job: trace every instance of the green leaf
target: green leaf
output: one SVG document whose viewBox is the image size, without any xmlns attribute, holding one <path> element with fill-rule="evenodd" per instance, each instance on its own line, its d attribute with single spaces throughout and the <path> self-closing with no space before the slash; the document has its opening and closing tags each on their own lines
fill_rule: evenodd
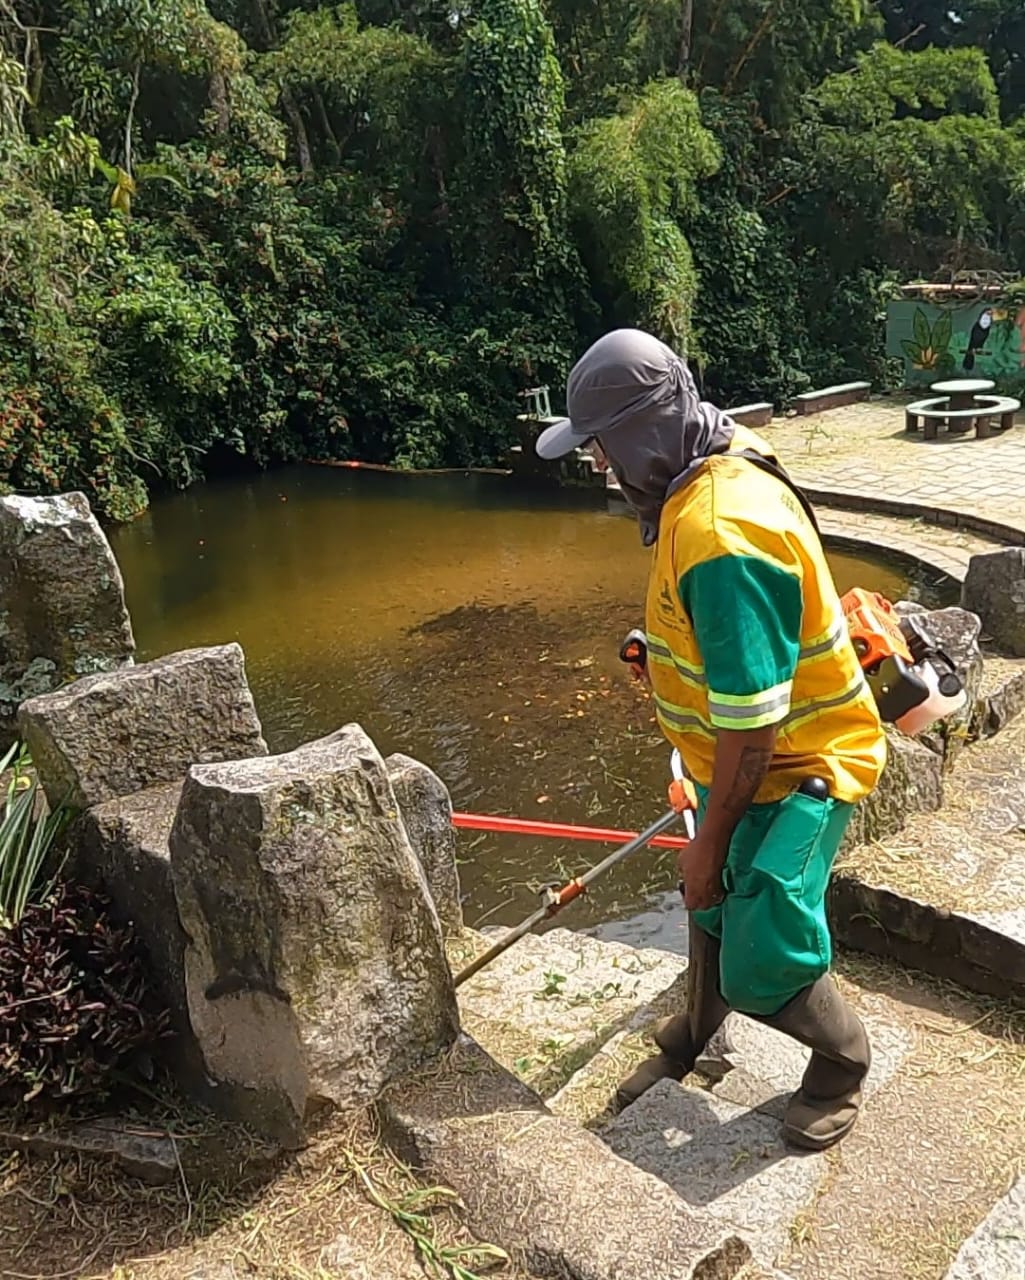
<svg viewBox="0 0 1025 1280">
<path fill-rule="evenodd" d="M 911 361 L 916 363 L 921 360 L 922 352 L 923 348 L 920 344 L 904 339 L 900 345 L 905 354 Z"/>
<path fill-rule="evenodd" d="M 928 348 L 931 343 L 931 328 L 924 312 L 921 308 L 916 308 L 913 320 L 913 332 L 915 340 L 921 350 Z"/>
<path fill-rule="evenodd" d="M 953 326 L 952 314 L 948 311 L 943 311 L 937 319 L 932 332 L 932 346 L 940 354 L 946 352 L 952 338 Z"/>
</svg>

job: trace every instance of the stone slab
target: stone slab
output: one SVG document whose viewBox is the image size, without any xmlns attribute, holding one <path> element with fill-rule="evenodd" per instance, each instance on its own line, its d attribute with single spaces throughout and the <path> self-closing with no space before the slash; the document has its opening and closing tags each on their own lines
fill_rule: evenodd
<svg viewBox="0 0 1025 1280">
<path fill-rule="evenodd" d="M 544 1096 L 550 1096 L 612 1036 L 635 1024 L 649 1004 L 677 981 L 686 968 L 685 958 L 653 949 L 636 950 L 624 944 L 605 942 L 561 928 L 539 935 L 529 935 L 460 988 L 458 994 L 463 1026 L 501 1063 Z"/>
<path fill-rule="evenodd" d="M 169 837 L 181 793 L 180 781 L 156 787 L 94 807 L 84 815 L 76 830 L 73 873 L 89 885 L 100 889 L 111 901 L 115 917 L 132 925 L 148 956 L 155 981 L 180 1033 L 189 1030 L 184 971 L 185 935 L 179 921 L 171 874 Z"/>
<path fill-rule="evenodd" d="M 135 641 L 125 603 L 122 576 L 109 544 L 84 495 L 78 492 L 46 497 L 7 496 L 0 498 L 0 738 L 6 747 L 14 736 L 16 710 L 22 700 L 46 693 L 79 676 L 132 664 Z"/>
<path fill-rule="evenodd" d="M 770 1116 L 734 1104 L 705 1091 L 663 1080 L 613 1121 L 601 1134 L 613 1152 L 665 1183 L 691 1207 L 733 1228 L 750 1246 L 757 1260 L 771 1264 L 785 1245 L 791 1223 L 813 1199 L 829 1168 L 826 1155 L 792 1153 L 783 1143 L 779 1122 Z"/>
<path fill-rule="evenodd" d="M 1018 717 L 994 737 L 976 743 L 960 754 L 945 778 L 945 805 L 936 813 L 911 815 L 899 834 L 844 854 L 830 889 L 830 914 L 836 938 L 843 943 L 955 981 L 972 990 L 1025 1002 L 1025 762 L 1025 721 Z"/>
<path fill-rule="evenodd" d="M 709 1089 L 693 1086 L 696 1076 L 681 1085 L 664 1080 L 599 1131 L 615 1152 L 663 1180 L 692 1205 L 732 1225 L 750 1243 L 757 1261 L 772 1266 L 786 1243 L 792 1223 L 811 1204 L 829 1171 L 829 1156 L 794 1152 L 783 1144 L 780 1121 L 789 1095 L 798 1084 L 810 1052 L 775 1030 L 735 1014 L 728 1019 L 729 1051 L 721 1079 Z M 865 1087 L 866 1113 L 870 1113 L 872 1095 L 890 1083 L 914 1045 L 911 1031 L 863 1014 L 872 1045 L 873 1063 Z"/>
<path fill-rule="evenodd" d="M 244 656 L 239 644 L 184 651 L 115 672 L 88 676 L 56 692 L 22 703 L 18 722 L 50 802 L 83 809 L 157 785 L 181 780 L 191 765 L 267 755 L 267 749 L 246 678 Z"/>
<path fill-rule="evenodd" d="M 1025 659 L 1009 659 L 986 654 L 982 679 L 972 727 L 979 736 L 988 737 L 997 734 L 1025 710 Z"/>
<path fill-rule="evenodd" d="M 437 775 L 424 764 L 403 755 L 395 754 L 386 759 L 386 765 L 409 841 L 421 864 L 443 928 L 447 934 L 458 933 L 463 927 L 462 903 L 458 871 L 456 834 L 452 824 L 453 807 L 448 789 Z"/>
<path fill-rule="evenodd" d="M 781 1120 L 789 1097 L 799 1083 L 810 1055 L 808 1050 L 780 1032 L 738 1014 L 732 1014 L 697 1061 L 693 1082 L 701 1082 L 720 1098 Z M 614 1099 L 616 1084 L 656 1049 L 649 1035 L 659 1017 L 686 1008 L 686 981 L 683 977 L 647 1010 L 642 1010 L 631 1029 L 617 1033 L 570 1079 L 548 1103 L 553 1110 L 587 1124 L 602 1123 L 615 1115 Z M 872 1042 L 873 1066 L 866 1084 L 867 1095 L 888 1083 L 912 1045 L 910 1033 L 870 1014 L 864 1018 Z"/>
<path fill-rule="evenodd" d="M 382 757 L 358 725 L 284 755 L 193 766 L 186 780 L 170 837 L 171 871 L 179 914 L 186 933 L 185 972 L 189 1019 L 211 1077 L 223 1085 L 224 1112 L 287 1144 L 301 1144 L 314 1114 L 329 1107 L 351 1114 L 374 1100 L 387 1083 L 434 1060 L 454 1039 L 458 1029 L 455 995 L 438 919 L 419 863 L 410 847 Z"/>
<path fill-rule="evenodd" d="M 730 1014 L 725 1027 L 729 1048 L 716 1067 L 712 1090 L 716 1096 L 740 1106 L 763 1111 L 781 1120 L 787 1098 L 798 1087 L 811 1052 L 783 1033 L 738 1014 Z M 913 1042 L 910 1032 L 870 1015 L 862 1015 L 871 1044 L 872 1064 L 865 1086 L 865 1097 L 888 1084 L 911 1049 Z M 708 1066 L 699 1058 L 698 1069 L 708 1075 Z"/>
<path fill-rule="evenodd" d="M 493 1061 L 474 1041 L 464 1035 L 441 1069 L 391 1089 L 381 1103 L 385 1134 L 399 1155 L 434 1181 L 454 1189 L 464 1203 L 468 1224 L 477 1237 L 498 1244 L 534 1273 L 577 1280 L 735 1280 L 752 1254 L 731 1226 L 690 1205 L 656 1177 L 617 1157 L 602 1141 L 573 1122 L 551 1114 L 536 1094 Z"/>
<path fill-rule="evenodd" d="M 1025 1177 L 998 1204 L 963 1245 L 946 1276 L 946 1280 L 1021 1280 L 1025 1275 Z"/>
<path fill-rule="evenodd" d="M 215 1138 L 182 1136 L 176 1137 L 141 1126 L 133 1126 L 118 1118 L 111 1116 L 63 1126 L 33 1130 L 0 1129 L 0 1149 L 22 1151 L 41 1156 L 66 1155 L 83 1156 L 102 1161 L 150 1186 L 167 1186 L 179 1183 L 183 1175 L 190 1180 L 233 1182 L 268 1171 L 282 1155 L 278 1147 L 253 1145 L 236 1149 L 226 1148 L 222 1137 Z"/>
</svg>

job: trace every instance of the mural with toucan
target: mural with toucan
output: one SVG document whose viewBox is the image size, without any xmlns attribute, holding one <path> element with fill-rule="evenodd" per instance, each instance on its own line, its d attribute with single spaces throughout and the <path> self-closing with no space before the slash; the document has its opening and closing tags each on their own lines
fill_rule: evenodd
<svg viewBox="0 0 1025 1280">
<path fill-rule="evenodd" d="M 986 378 L 996 382 L 1025 384 L 1025 305 L 994 300 L 979 301 L 968 305 L 941 305 L 923 300 L 902 300 L 889 303 L 887 315 L 887 355 L 904 360 L 906 387 L 913 388 L 927 386 L 941 379 L 964 377 Z"/>
</svg>

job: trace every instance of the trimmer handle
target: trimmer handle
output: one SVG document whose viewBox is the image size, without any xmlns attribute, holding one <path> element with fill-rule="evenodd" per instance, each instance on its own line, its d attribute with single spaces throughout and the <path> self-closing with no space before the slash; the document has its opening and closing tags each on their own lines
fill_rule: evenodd
<svg viewBox="0 0 1025 1280">
<path fill-rule="evenodd" d="M 620 651 L 620 660 L 631 667 L 632 672 L 636 678 L 644 678 L 646 674 L 648 653 L 647 639 L 645 633 L 639 629 L 634 629 L 625 638 Z"/>
</svg>

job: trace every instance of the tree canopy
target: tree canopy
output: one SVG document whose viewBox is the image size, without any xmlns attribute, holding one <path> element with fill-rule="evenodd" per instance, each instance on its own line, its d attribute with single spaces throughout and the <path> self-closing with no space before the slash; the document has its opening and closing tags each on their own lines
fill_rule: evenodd
<svg viewBox="0 0 1025 1280">
<path fill-rule="evenodd" d="M 112 518 L 132 517 L 156 487 L 185 485 L 233 459 L 359 458 L 412 467 L 496 462 L 510 443 L 521 390 L 543 380 L 559 388 L 573 359 L 609 325 L 645 326 L 691 357 L 707 396 L 782 400 L 812 383 L 856 375 L 887 380 L 879 307 L 897 281 L 987 272 L 1014 278 L 1025 255 L 1025 11 L 1018 0 L 709 0 L 354 0 L 0 0 L 0 485 L 27 491 L 81 488 Z"/>
</svg>

